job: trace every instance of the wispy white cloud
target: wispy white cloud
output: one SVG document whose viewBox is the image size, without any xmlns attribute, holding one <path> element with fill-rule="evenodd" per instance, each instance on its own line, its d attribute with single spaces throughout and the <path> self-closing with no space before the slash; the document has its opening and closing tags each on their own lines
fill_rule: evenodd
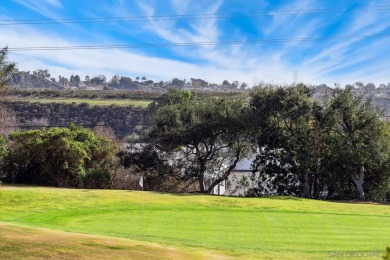
<svg viewBox="0 0 390 260">
<path fill-rule="evenodd" d="M 252 83 L 256 78 L 267 81 L 284 82 L 291 81 L 292 76 L 278 63 L 260 65 L 250 71 L 244 71 L 238 70 L 234 67 L 227 69 L 220 69 L 212 65 L 199 65 L 167 59 L 153 57 L 139 54 L 123 50 L 79 50 L 75 51 L 41 52 L 10 52 L 10 59 L 18 61 L 18 67 L 22 70 L 34 70 L 38 68 L 48 68 L 54 78 L 60 75 L 69 77 L 72 74 L 78 74 L 83 77 L 86 75 L 95 75 L 104 74 L 108 77 L 115 74 L 124 75 L 134 77 L 143 75 L 156 80 L 168 80 L 175 77 L 182 78 L 202 78 L 211 82 L 221 82 L 226 79 L 230 81 L 235 80 Z M 24 34 L 25 39 L 33 41 L 39 39 L 39 44 L 51 45 L 72 44 L 76 44 L 53 39 L 49 37 L 45 39 L 40 35 Z M 13 35 L 11 41 L 17 41 L 18 35 Z"/>
<path fill-rule="evenodd" d="M 188 27 L 178 27 L 175 21 L 157 21 L 150 19 L 149 24 L 145 26 L 145 29 L 156 35 L 166 42 L 172 42 L 176 43 L 185 42 L 219 42 L 222 28 L 220 28 L 217 19 L 193 20 L 188 21 Z M 176 52 L 183 56 L 196 59 L 221 69 L 232 68 L 238 69 L 241 66 L 247 67 L 250 62 L 254 63 L 253 56 L 248 52 L 242 50 L 242 46 L 238 45 L 228 46 L 200 45 L 188 52 L 188 48 L 175 48 Z M 197 6 L 195 5 L 190 5 L 194 13 L 217 13 L 224 2 L 222 1 L 216 1 L 206 7 L 201 4 Z M 149 16 L 153 16 L 155 12 L 154 8 L 141 2 L 138 2 L 145 15 Z M 238 39 L 239 35 L 235 40 L 246 40 L 245 36 Z"/>
<path fill-rule="evenodd" d="M 44 1 L 53 6 L 58 7 L 62 7 L 62 5 L 60 1 L 58 0 L 44 0 Z"/>
<path fill-rule="evenodd" d="M 22 70 L 34 70 L 38 68 L 48 68 L 54 76 L 76 74 L 82 75 L 115 74 L 134 76 L 145 76 L 157 80 L 167 80 L 174 77 L 184 78 L 197 77 L 212 82 L 221 82 L 225 79 L 249 82 L 264 80 L 279 83 L 294 81 L 294 72 L 299 73 L 299 79 L 309 83 L 327 83 L 331 85 L 335 82 L 347 83 L 359 80 L 377 83 L 389 81 L 388 76 L 389 66 L 387 61 L 390 57 L 386 50 L 389 42 L 389 38 L 367 39 L 352 39 L 315 41 L 236 45 L 177 47 L 149 52 L 145 49 L 119 50 L 87 50 L 48 52 L 12 52 L 10 57 L 18 62 Z M 129 43 L 141 41 L 153 43 L 212 42 L 254 39 L 245 32 L 247 28 L 231 25 L 228 30 L 223 20 L 214 19 L 175 21 L 163 21 L 150 18 L 147 23 L 130 24 L 117 24 L 107 27 L 112 34 L 97 29 L 89 31 L 82 27 L 75 27 L 72 33 L 81 37 L 72 37 L 62 31 L 50 30 L 35 30 L 31 27 L 22 27 L 17 30 L 0 26 L 0 42 L 7 43 L 13 47 L 24 47 L 30 43 L 36 46 L 59 46 L 113 43 Z M 381 33 L 390 28 L 390 13 L 381 11 L 381 14 L 356 12 L 332 17 L 327 15 L 301 16 L 276 16 L 272 18 L 252 18 L 254 28 L 262 32 L 264 38 L 307 38 L 319 36 L 369 34 Z M 94 15 L 121 16 L 150 16 L 163 14 L 208 13 L 224 12 L 228 1 L 184 0 L 170 0 L 163 10 L 158 9 L 157 1 L 135 1 L 130 4 L 123 0 L 118 0 L 109 7 L 106 1 L 96 9 L 90 9 L 90 18 Z M 50 18 L 58 18 L 65 3 L 57 0 L 23 1 L 15 0 L 20 4 Z M 323 8 L 317 1 L 297 0 L 284 3 L 271 10 L 297 10 Z M 326 34 L 325 30 L 330 30 L 334 34 Z M 369 2 L 380 5 L 381 1 Z M 99 9 L 98 13 L 92 12 Z"/>
<path fill-rule="evenodd" d="M 269 14 L 277 14 L 271 17 L 271 21 L 261 27 L 261 29 L 265 35 L 269 36 L 282 35 L 288 34 L 295 30 L 297 24 L 302 17 L 303 16 L 297 15 L 280 15 L 280 12 L 286 11 L 297 10 L 304 10 L 309 9 L 313 6 L 312 1 L 306 0 L 299 1 L 295 0 L 296 1 L 289 1 Z"/>
<path fill-rule="evenodd" d="M 180 14 L 184 14 L 186 13 L 191 2 L 191 0 L 171 0 L 171 4 L 174 9 L 175 10 Z"/>
<path fill-rule="evenodd" d="M 59 14 L 53 10 L 53 8 L 57 9 L 61 9 L 63 7 L 61 2 L 58 0 L 13 0 L 16 2 L 23 6 L 24 6 L 30 9 L 35 12 L 50 18 L 58 18 L 57 14 Z"/>
<path fill-rule="evenodd" d="M 316 55 L 309 57 L 303 62 L 302 67 L 304 71 L 310 72 L 313 77 L 325 80 L 328 78 L 334 78 L 339 77 L 339 81 L 343 84 L 360 80 L 368 80 L 376 83 L 390 81 L 381 73 L 375 73 L 383 70 L 387 64 L 385 61 L 379 62 L 381 54 L 385 60 L 389 57 L 386 50 L 388 48 L 389 38 L 385 37 L 375 37 L 371 39 L 362 39 L 350 38 L 350 39 L 327 41 L 326 47 L 319 46 L 319 51 Z M 381 15 L 371 12 L 358 12 L 349 18 L 349 23 L 338 33 L 341 35 L 373 35 L 383 33 L 390 25 L 390 14 L 384 11 Z M 331 76 L 336 74 L 339 76 Z M 365 66 L 360 65 L 365 63 Z M 373 62 L 375 60 L 378 62 Z"/>
<path fill-rule="evenodd" d="M 287 55 L 292 51 L 293 47 L 299 43 L 295 42 L 291 42 L 284 45 L 283 49 L 273 53 L 257 51 L 258 46 L 253 46 L 249 45 L 243 46 L 238 45 L 228 46 L 200 46 L 189 53 L 182 49 L 176 49 L 177 52 L 183 55 L 202 60 L 213 67 L 228 71 L 233 70 L 247 76 L 247 80 L 252 77 L 259 77 L 265 80 L 276 81 L 280 80 L 287 81 L 292 81 L 294 69 L 288 65 L 283 63 L 281 59 L 283 55 Z M 163 40 L 171 42 L 219 42 L 222 29 L 220 28 L 217 20 L 189 21 L 189 28 L 178 28 L 175 23 L 171 21 L 167 22 L 155 21 L 151 19 L 149 24 L 146 29 L 162 38 Z M 308 23 L 295 32 L 294 37 L 303 37 L 310 36 L 316 28 L 318 22 L 314 21 Z M 154 8 L 141 2 L 139 4 L 145 15 L 152 16 L 154 13 Z M 221 1 L 202 12 L 213 13 L 217 13 L 223 2 Z M 280 30 L 281 23 L 277 22 L 268 28 L 272 31 Z M 293 5 L 295 9 L 302 9 L 309 4 Z M 245 36 L 235 35 L 235 40 L 246 40 Z M 291 27 L 296 25 L 292 22 L 287 29 L 291 34 Z"/>
<path fill-rule="evenodd" d="M 18 61 L 18 67 L 22 70 L 34 70 L 38 68 L 45 68 L 49 69 L 53 76 L 63 75 L 79 74 L 80 76 L 105 74 L 106 76 L 117 74 L 133 76 L 145 75 L 153 78 L 167 80 L 175 77 L 186 78 L 195 77 L 204 78 L 205 75 L 211 75 L 207 78 L 211 81 L 218 81 L 225 76 L 225 73 L 229 73 L 232 78 L 244 78 L 244 74 L 233 70 L 231 71 L 219 70 L 211 66 L 199 66 L 189 63 L 143 55 L 124 50 L 71 50 L 73 51 L 14 52 L 10 52 L 10 59 Z M 56 46 L 77 45 L 77 42 L 69 42 L 57 35 L 43 35 L 39 32 L 26 28 L 18 31 L 7 31 L 7 39 L 11 46 L 21 46 L 20 40 L 22 37 L 27 41 L 35 42 L 38 46 Z M 0 36 L 0 42 L 5 41 L 3 32 Z"/>
</svg>

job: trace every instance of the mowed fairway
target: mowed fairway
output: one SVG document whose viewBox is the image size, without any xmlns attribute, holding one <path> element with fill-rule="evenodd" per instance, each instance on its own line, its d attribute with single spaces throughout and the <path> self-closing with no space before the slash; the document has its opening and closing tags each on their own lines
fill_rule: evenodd
<svg viewBox="0 0 390 260">
<path fill-rule="evenodd" d="M 174 259 L 193 258 L 207 259 L 209 255 L 214 258 L 303 259 L 325 259 L 337 252 L 354 251 L 366 251 L 383 253 L 386 247 L 390 245 L 390 207 L 386 205 L 340 203 L 298 199 L 285 197 L 271 198 L 232 198 L 211 196 L 177 195 L 143 192 L 144 211 L 142 216 L 141 209 L 141 192 L 131 191 L 54 189 L 49 188 L 0 187 L 0 229 L 0 258 L 10 257 L 12 250 L 22 255 L 42 245 L 42 257 L 78 257 L 123 258 L 170 258 Z M 52 242 L 52 256 L 44 248 Z M 46 238 L 45 242 L 41 242 L 39 238 Z M 39 250 L 34 253 L 39 257 Z"/>
</svg>

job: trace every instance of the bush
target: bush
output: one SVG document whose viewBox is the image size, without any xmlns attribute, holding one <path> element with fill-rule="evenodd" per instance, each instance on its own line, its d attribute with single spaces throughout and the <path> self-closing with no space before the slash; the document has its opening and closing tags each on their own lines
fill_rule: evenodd
<svg viewBox="0 0 390 260">
<path fill-rule="evenodd" d="M 64 187 L 74 187 L 79 188 L 87 186 L 93 188 L 106 188 L 110 186 L 110 176 L 115 168 L 115 146 L 111 141 L 105 138 L 95 136 L 93 132 L 87 129 L 72 125 L 67 128 L 55 128 L 40 130 L 33 130 L 14 132 L 10 134 L 11 145 L 3 169 L 7 174 L 6 180 L 13 183 L 34 184 L 38 185 Z"/>
<path fill-rule="evenodd" d="M 106 169 L 105 169 L 100 168 L 96 169 L 89 170 L 84 179 L 85 188 L 94 189 L 106 189 L 111 188 L 112 178 L 112 174 L 110 170 Z"/>
</svg>

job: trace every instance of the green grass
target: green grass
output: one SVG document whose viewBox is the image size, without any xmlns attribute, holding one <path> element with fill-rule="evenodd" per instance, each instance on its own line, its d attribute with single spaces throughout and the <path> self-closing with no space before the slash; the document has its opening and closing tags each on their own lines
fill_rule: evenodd
<svg viewBox="0 0 390 260">
<path fill-rule="evenodd" d="M 173 248 L 166 248 L 160 245 L 150 243 L 92 235 L 84 235 L 80 234 L 42 229 L 24 227 L 0 223 L 0 259 L 45 259 L 49 258 L 54 259 L 147 259 L 175 259 L 198 258 L 205 258 L 209 255 L 219 257 L 213 252 L 209 252 L 205 251 L 197 253 L 186 252 Z"/>
<path fill-rule="evenodd" d="M 15 101 L 29 102 L 48 103 L 64 103 L 69 104 L 73 103 L 78 104 L 86 103 L 91 106 L 108 106 L 112 105 L 123 106 L 133 106 L 138 107 L 145 108 L 152 102 L 148 100 L 142 100 L 120 99 L 94 99 L 72 98 L 13 98 L 10 100 Z"/>
<path fill-rule="evenodd" d="M 144 211 L 141 215 L 141 192 L 129 191 L 52 189 L 53 188 L 28 188 L 0 187 L 0 221 L 18 226 L 82 233 L 148 242 L 175 247 L 186 254 L 209 251 L 217 254 L 243 258 L 296 259 L 327 259 L 330 253 L 349 251 L 368 251 L 383 252 L 390 243 L 390 206 L 380 205 L 328 202 L 283 197 L 273 198 L 231 198 L 211 196 L 177 195 L 143 192 Z"/>
</svg>

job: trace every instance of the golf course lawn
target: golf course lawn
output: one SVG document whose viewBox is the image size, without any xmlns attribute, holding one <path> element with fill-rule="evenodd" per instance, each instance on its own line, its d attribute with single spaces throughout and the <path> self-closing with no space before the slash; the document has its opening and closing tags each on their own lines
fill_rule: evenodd
<svg viewBox="0 0 390 260">
<path fill-rule="evenodd" d="M 204 258 L 210 255 L 215 258 L 220 257 L 213 252 L 201 251 L 194 253 L 189 253 L 173 248 L 166 248 L 162 246 L 151 243 L 97 236 L 95 235 L 86 235 L 74 233 L 29 228 L 0 223 L 0 259 L 52 258 L 57 259 L 65 258 L 66 259 L 100 259 L 102 258 L 109 259 L 169 259 Z"/>
<path fill-rule="evenodd" d="M 177 195 L 147 192 L 102 190 L 83 190 L 30 187 L 18 187 L 0 186 L 0 259 L 12 256 L 49 257 L 105 258 L 164 259 L 168 258 L 177 259 L 241 258 L 276 259 L 332 259 L 343 259 L 343 254 L 361 252 L 383 254 L 386 247 L 390 245 L 390 207 L 386 205 L 329 202 L 285 197 L 263 198 L 235 198 L 212 196 L 186 195 Z M 348 256 L 344 259 L 354 259 Z"/>
</svg>

